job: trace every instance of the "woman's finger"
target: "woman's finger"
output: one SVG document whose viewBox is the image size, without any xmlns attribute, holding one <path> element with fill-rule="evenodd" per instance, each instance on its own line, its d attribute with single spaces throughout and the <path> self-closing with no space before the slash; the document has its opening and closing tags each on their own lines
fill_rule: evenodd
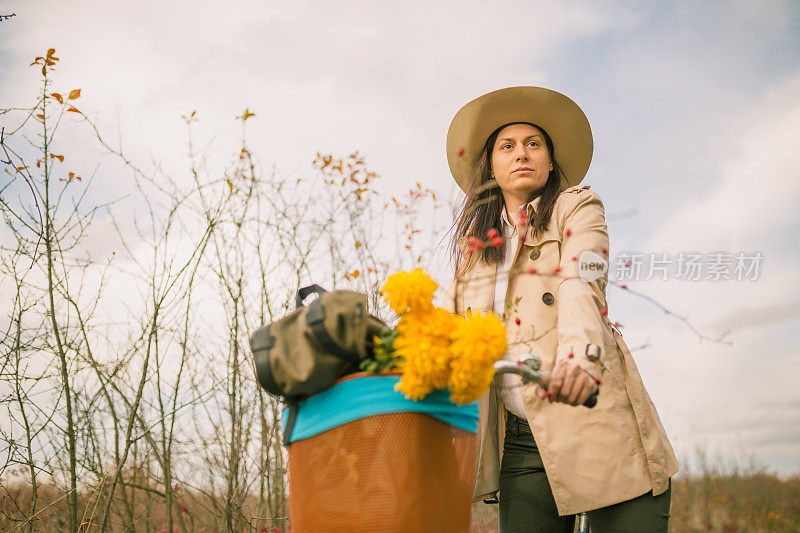
<svg viewBox="0 0 800 533">
<path fill-rule="evenodd" d="M 585 393 L 590 390 L 589 377 L 585 372 L 581 371 L 575 378 L 575 383 L 568 400 L 571 405 L 580 405 L 584 403 L 579 400 L 585 395 L 587 400 L 589 395 Z"/>
<path fill-rule="evenodd" d="M 581 393 L 578 398 L 576 405 L 581 405 L 585 404 L 588 399 L 594 393 L 595 387 L 594 382 L 588 382 L 583 388 Z"/>
<path fill-rule="evenodd" d="M 592 395 L 598 391 L 599 387 L 595 378 L 585 371 L 583 371 L 582 375 L 584 383 L 581 394 L 579 396 L 576 405 L 583 405 L 589 398 Z"/>
<path fill-rule="evenodd" d="M 561 389 L 560 388 L 558 399 L 563 402 L 571 403 L 570 399 L 574 392 L 579 390 L 579 386 L 576 382 L 576 373 L 573 368 L 567 368 Z"/>
<path fill-rule="evenodd" d="M 552 402 L 559 398 L 564 379 L 565 369 L 562 361 L 556 362 L 556 364 L 551 374 L 548 390 L 549 401 Z"/>
</svg>

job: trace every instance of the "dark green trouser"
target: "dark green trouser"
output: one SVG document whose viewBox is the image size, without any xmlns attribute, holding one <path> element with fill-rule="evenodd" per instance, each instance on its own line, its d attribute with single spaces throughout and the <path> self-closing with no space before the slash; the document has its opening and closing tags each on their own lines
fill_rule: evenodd
<svg viewBox="0 0 800 533">
<path fill-rule="evenodd" d="M 500 475 L 499 512 L 501 533 L 522 532 L 554 532 L 573 533 L 575 516 L 559 516 L 536 444 L 526 421 L 508 412 L 504 450 Z M 589 512 L 589 521 L 592 533 L 617 532 L 668 532 L 668 526 L 671 492 L 671 486 L 667 491 L 655 497 L 648 493 L 633 499 Z"/>
</svg>

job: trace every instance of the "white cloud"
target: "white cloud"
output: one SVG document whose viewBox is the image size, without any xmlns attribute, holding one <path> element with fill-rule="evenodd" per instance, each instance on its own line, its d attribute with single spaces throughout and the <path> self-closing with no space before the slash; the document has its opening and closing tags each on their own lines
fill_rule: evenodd
<svg viewBox="0 0 800 533">
<path fill-rule="evenodd" d="M 564 79 L 578 80 L 563 91 L 585 95 L 596 136 L 597 153 L 590 180 L 602 189 L 610 214 L 638 209 L 635 219 L 624 219 L 611 241 L 647 251 L 762 250 L 765 270 L 759 282 L 698 283 L 642 283 L 639 287 L 711 334 L 755 308 L 791 308 L 798 300 L 796 235 L 784 235 L 800 222 L 795 207 L 800 199 L 800 152 L 795 147 L 800 116 L 800 75 L 789 79 L 755 68 L 766 62 L 764 43 L 781 45 L 793 32 L 786 14 L 792 3 L 754 8 L 743 2 L 706 26 L 707 10 L 685 2 L 669 18 L 678 25 L 661 24 L 661 13 L 649 4 L 527 2 L 363 3 L 237 1 L 232 5 L 208 1 L 114 3 L 95 0 L 74 3 L 28 0 L 2 28 L 0 98 L 3 106 L 28 105 L 38 93 L 39 76 L 27 63 L 52 45 L 62 59 L 54 78 L 57 90 L 84 89 L 79 104 L 115 144 L 117 123 L 130 158 L 147 168 L 151 153 L 172 176 L 186 176 L 186 129 L 178 115 L 197 109 L 201 120 L 194 128 L 200 146 L 215 138 L 208 164 L 217 173 L 235 149 L 240 130 L 233 118 L 247 106 L 258 115 L 248 123 L 248 142 L 267 168 L 276 161 L 282 172 L 304 173 L 315 151 L 346 153 L 359 147 L 372 168 L 384 176 L 383 190 L 394 194 L 420 180 L 441 190 L 455 191 L 444 158 L 444 138 L 450 119 L 460 105 L 485 92 L 508 84 L 557 85 Z M 626 325 L 626 338 L 633 347 L 650 338 L 653 347 L 636 354 L 642 373 L 671 434 L 685 442 L 697 437 L 726 446 L 737 430 L 750 431 L 737 410 L 767 394 L 772 404 L 747 411 L 747 420 L 763 418 L 765 429 L 746 435 L 753 450 L 762 449 L 788 472 L 792 452 L 769 450 L 765 442 L 786 440 L 773 432 L 797 421 L 797 409 L 780 414 L 779 402 L 794 401 L 798 370 L 797 317 L 733 331 L 734 347 L 702 343 L 676 320 L 611 289 L 612 313 Z M 82 175 L 94 173 L 98 159 L 91 135 L 68 125 L 59 148 Z M 130 181 L 118 165 L 105 159 L 97 170 L 96 196 L 104 200 L 126 194 Z M 108 254 L 113 237 L 106 226 L 91 229 L 95 253 Z M 750 101 L 755 78 L 777 87 Z M 589 42 L 573 65 L 563 52 Z M 656 231 L 638 240 L 634 232 L 650 226 Z M 108 289 L 124 298 L 131 287 Z"/>
<path fill-rule="evenodd" d="M 714 144 L 718 147 L 716 153 L 710 152 L 707 157 L 716 164 L 719 174 L 706 177 L 714 184 L 708 190 L 677 205 L 673 215 L 665 221 L 646 244 L 647 249 L 678 252 L 684 250 L 740 249 L 744 246 L 772 243 L 774 236 L 799 219 L 797 206 L 800 201 L 800 152 L 797 148 L 797 140 L 800 135 L 800 75 L 768 94 L 751 108 L 740 110 L 739 114 L 728 121 L 727 129 L 719 132 Z"/>
<path fill-rule="evenodd" d="M 36 88 L 36 76 L 25 60 L 53 45 L 62 59 L 56 78 L 58 86 L 85 88 L 81 107 L 99 120 L 104 132 L 116 130 L 116 117 L 108 110 L 119 109 L 123 137 L 134 156 L 152 154 L 168 163 L 185 150 L 185 132 L 178 114 L 197 108 L 203 121 L 196 127 L 201 137 L 235 138 L 239 128 L 231 119 L 247 105 L 259 114 L 249 125 L 251 145 L 269 162 L 276 161 L 291 168 L 308 161 L 316 150 L 347 151 L 361 147 L 380 172 L 390 173 L 395 181 L 386 187 L 397 191 L 420 178 L 447 187 L 450 178 L 444 160 L 444 136 L 451 115 L 466 101 L 501 85 L 548 83 L 542 66 L 567 41 L 607 30 L 626 16 L 626 9 L 610 10 L 587 2 L 565 9 L 557 3 L 512 2 L 497 6 L 479 2 L 381 4 L 304 2 L 283 5 L 251 1 L 222 6 L 217 2 L 141 2 L 124 6 L 92 0 L 77 7 L 41 1 L 28 3 L 18 16 L 5 44 L 11 67 L 1 94 L 3 101 L 26 101 Z"/>
</svg>

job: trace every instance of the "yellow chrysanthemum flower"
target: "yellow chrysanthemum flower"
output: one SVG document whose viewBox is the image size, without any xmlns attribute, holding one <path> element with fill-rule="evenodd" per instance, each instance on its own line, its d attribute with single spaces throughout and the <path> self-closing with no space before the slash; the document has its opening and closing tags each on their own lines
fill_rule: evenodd
<svg viewBox="0 0 800 533">
<path fill-rule="evenodd" d="M 415 310 L 403 315 L 397 327 L 399 334 L 394 344 L 395 354 L 401 358 L 400 368 L 403 375 L 396 388 L 411 400 L 422 399 L 433 390 L 446 387 L 450 376 L 450 365 L 453 355 L 450 348 L 450 336 L 460 317 L 440 308 L 432 307 L 423 311 Z"/>
<path fill-rule="evenodd" d="M 465 320 L 456 323 L 452 333 L 451 351 L 452 355 L 450 376 L 448 382 L 451 392 L 451 400 L 457 404 L 465 404 L 476 400 L 487 391 L 494 374 L 492 364 L 502 358 L 507 348 L 506 332 L 502 321 L 492 312 L 485 314 L 473 313 Z"/>
<path fill-rule="evenodd" d="M 381 289 L 381 293 L 394 312 L 402 315 L 410 311 L 420 311 L 432 309 L 433 293 L 437 290 L 438 286 L 420 267 L 409 272 L 400 271 L 390 276 Z"/>
</svg>

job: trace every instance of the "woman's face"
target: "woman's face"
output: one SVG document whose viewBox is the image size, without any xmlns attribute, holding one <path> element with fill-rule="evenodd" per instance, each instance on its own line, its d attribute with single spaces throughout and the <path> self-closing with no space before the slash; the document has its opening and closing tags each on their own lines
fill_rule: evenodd
<svg viewBox="0 0 800 533">
<path fill-rule="evenodd" d="M 548 151 L 543 133 L 537 128 L 528 124 L 513 124 L 503 128 L 499 133 L 492 149 L 491 158 L 491 166 L 495 177 L 506 199 L 506 204 L 510 198 L 519 199 L 520 204 L 545 185 L 553 165 Z"/>
</svg>

